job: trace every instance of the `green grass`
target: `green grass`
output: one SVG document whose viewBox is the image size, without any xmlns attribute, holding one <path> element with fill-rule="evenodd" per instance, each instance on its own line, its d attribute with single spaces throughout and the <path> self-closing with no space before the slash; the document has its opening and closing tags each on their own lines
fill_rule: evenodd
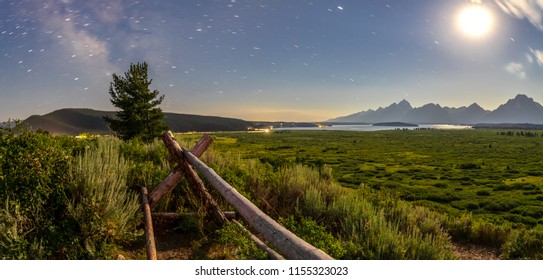
<svg viewBox="0 0 543 280">
<path fill-rule="evenodd" d="M 363 185 L 376 189 L 388 189 L 399 194 L 403 199 L 429 205 L 433 202 L 440 204 L 438 208 L 455 217 L 466 211 L 472 212 L 475 217 L 493 215 L 494 220 L 511 220 L 510 214 L 518 214 L 528 219 L 519 222 L 532 226 L 543 221 L 541 217 L 516 208 L 526 206 L 543 207 L 542 201 L 538 198 L 543 191 L 543 175 L 540 164 L 543 160 L 543 137 L 530 137 L 506 136 L 490 130 L 469 130 L 461 131 L 431 130 L 429 131 L 388 131 L 366 132 L 316 131 L 282 131 L 271 133 L 251 134 L 247 133 L 221 134 L 214 145 L 217 150 L 239 153 L 244 158 L 253 158 L 277 167 L 287 164 L 297 163 L 318 168 L 326 165 L 332 167 L 334 179 L 343 186 L 356 189 Z"/>
<path fill-rule="evenodd" d="M 537 239 L 541 232 L 543 197 L 539 165 L 543 160 L 543 138 L 516 136 L 489 130 L 449 131 L 432 130 L 420 131 L 341 132 L 337 131 L 282 131 L 271 133 L 216 133 L 213 149 L 206 161 L 239 190 L 251 198 L 257 205 L 276 218 L 298 215 L 315 220 L 340 241 L 346 252 L 343 258 L 382 259 L 416 259 L 451 258 L 450 241 L 471 243 L 498 248 L 504 258 L 540 258 L 543 246 Z"/>
<path fill-rule="evenodd" d="M 204 153 L 204 161 L 233 186 L 269 215 L 282 222 L 293 231 L 314 245 L 338 258 L 351 259 L 446 259 L 453 258 L 449 236 L 444 230 L 446 218 L 433 211 L 401 201 L 392 193 L 378 192 L 365 187 L 356 190 L 342 187 L 334 181 L 332 171 L 328 166 L 310 167 L 299 164 L 290 164 L 274 167 L 268 162 L 262 162 L 256 159 L 243 159 L 230 153 L 221 154 L 215 150 Z"/>
</svg>

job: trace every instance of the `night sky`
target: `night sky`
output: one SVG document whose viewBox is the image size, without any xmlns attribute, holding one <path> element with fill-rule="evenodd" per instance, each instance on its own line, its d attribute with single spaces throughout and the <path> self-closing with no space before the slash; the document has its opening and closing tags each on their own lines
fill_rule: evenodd
<svg viewBox="0 0 543 280">
<path fill-rule="evenodd" d="M 456 0 L 389 0 L 349 1 L 257 0 L 193 1 L 189 0 L 131 1 L 118 0 L 0 1 L 0 120 L 24 119 L 33 114 L 44 114 L 60 108 L 91 108 L 101 110 L 115 110 L 109 100 L 108 90 L 112 73 L 123 74 L 131 63 L 148 61 L 153 82 L 150 89 L 157 89 L 166 96 L 161 107 L 167 112 L 234 117 L 249 120 L 320 121 L 390 104 L 406 98 L 414 107 L 436 102 L 443 106 L 459 107 L 476 102 L 486 109 L 493 109 L 518 94 L 525 94 L 543 104 L 543 0 L 511 0 L 464 1 Z M 489 14 L 489 21 L 480 23 L 481 15 L 466 27 L 460 28 L 459 17 L 467 6 L 481 8 Z"/>
</svg>

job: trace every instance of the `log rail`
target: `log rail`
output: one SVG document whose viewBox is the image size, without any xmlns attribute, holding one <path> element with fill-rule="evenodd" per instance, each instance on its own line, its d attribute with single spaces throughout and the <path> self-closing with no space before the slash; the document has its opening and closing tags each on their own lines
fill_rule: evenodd
<svg viewBox="0 0 543 280">
<path fill-rule="evenodd" d="M 184 176 L 200 199 L 207 213 L 217 225 L 221 226 L 226 223 L 232 218 L 231 214 L 227 217 L 218 204 L 211 196 L 196 171 L 197 169 L 229 204 L 233 206 L 242 218 L 255 230 L 284 256 L 289 259 L 316 260 L 330 260 L 334 259 L 321 250 L 308 243 L 285 228 L 263 212 L 235 189 L 198 158 L 211 143 L 213 139 L 205 135 L 195 146 L 192 150 L 182 149 L 175 140 L 172 132 L 168 131 L 162 135 L 162 139 L 169 152 L 176 160 L 178 165 L 172 172 L 150 195 L 144 206 L 146 213 L 155 206 L 163 195 L 171 191 L 180 180 Z M 259 248 L 264 249 L 272 259 L 284 259 L 281 255 L 269 248 L 255 236 L 248 232 Z M 239 222 L 232 220 L 245 231 Z M 151 218 L 149 214 L 149 222 Z"/>
<path fill-rule="evenodd" d="M 190 164 L 200 171 L 203 175 L 239 213 L 244 219 L 248 223 L 283 254 L 288 258 L 305 260 L 312 259 L 319 259 L 330 260 L 332 258 L 321 250 L 308 243 L 285 228 L 263 212 L 224 180 L 211 169 L 186 149 L 182 151 Z"/>
</svg>

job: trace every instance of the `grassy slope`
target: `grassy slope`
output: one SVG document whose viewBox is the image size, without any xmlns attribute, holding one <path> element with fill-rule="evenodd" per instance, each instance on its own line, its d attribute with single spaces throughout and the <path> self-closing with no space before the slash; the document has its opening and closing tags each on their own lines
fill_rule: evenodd
<svg viewBox="0 0 543 280">
<path fill-rule="evenodd" d="M 57 134 L 77 135 L 83 133 L 108 133 L 110 132 L 102 117 L 107 116 L 114 117 L 115 112 L 100 111 L 89 109 L 61 109 L 42 116 L 34 115 L 25 120 L 34 130 L 41 129 Z M 242 131 L 248 129 L 246 128 L 252 125 L 248 122 L 238 119 L 218 117 L 170 113 L 165 113 L 165 120 L 171 130 L 178 132 L 199 131 Z"/>
</svg>

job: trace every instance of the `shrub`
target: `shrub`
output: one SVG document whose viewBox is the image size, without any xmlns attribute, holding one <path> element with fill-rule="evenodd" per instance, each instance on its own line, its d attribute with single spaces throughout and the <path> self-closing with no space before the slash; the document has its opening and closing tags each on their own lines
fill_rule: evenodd
<svg viewBox="0 0 543 280">
<path fill-rule="evenodd" d="M 305 213 L 310 216 L 316 219 L 320 218 L 324 214 L 326 210 L 327 206 L 326 202 L 323 197 L 320 190 L 315 188 L 311 188 L 306 191 L 302 200 L 303 208 Z"/>
<path fill-rule="evenodd" d="M 51 211 L 65 204 L 63 195 L 67 177 L 65 172 L 68 168 L 71 157 L 71 152 L 65 149 L 58 143 L 57 138 L 46 134 L 34 133 L 18 125 L 18 135 L 13 132 L 0 133 L 0 201 L 15 200 L 20 204 L 22 214 L 26 215 L 41 208 L 45 208 Z"/>
<path fill-rule="evenodd" d="M 490 196 L 491 194 L 492 193 L 488 190 L 479 190 L 475 193 L 479 196 Z"/>
<path fill-rule="evenodd" d="M 68 206 L 68 212 L 77 223 L 81 240 L 90 258 L 107 258 L 111 256 L 111 250 L 114 244 L 128 240 L 133 237 L 136 219 L 136 213 L 139 209 L 138 196 L 134 193 L 129 191 L 126 185 L 126 178 L 128 174 L 130 164 L 120 154 L 120 141 L 112 138 L 99 140 L 97 149 L 89 149 L 75 158 L 70 171 L 70 176 L 73 183 L 70 189 L 71 200 Z"/>
<path fill-rule="evenodd" d="M 9 259 L 25 259 L 34 258 L 38 259 L 44 256 L 42 240 L 37 237 L 32 238 L 28 238 L 29 228 L 32 228 L 34 225 L 33 221 L 24 216 L 21 212 L 21 206 L 16 202 L 11 202 L 7 201 L 5 204 L 5 208 L 0 209 L 0 258 L 4 260 Z"/>
<path fill-rule="evenodd" d="M 249 237 L 247 232 L 246 232 L 234 223 L 228 223 L 222 228 L 216 231 L 219 238 L 219 240 L 222 244 L 227 246 L 224 250 L 224 255 L 230 258 L 239 259 L 251 259 L 249 260 L 267 259 L 268 257 L 266 253 L 259 249 L 251 238 Z"/>
<path fill-rule="evenodd" d="M 493 190 L 496 191 L 507 191 L 512 189 L 512 187 L 508 185 L 504 184 L 498 184 L 500 185 L 493 186 Z"/>
<path fill-rule="evenodd" d="M 515 224 L 522 224 L 531 226 L 535 226 L 537 224 L 537 220 L 531 217 L 529 217 L 517 214 L 507 214 L 503 215 L 503 219 L 504 219 L 511 222 Z"/>
<path fill-rule="evenodd" d="M 524 216 L 528 216 L 537 219 L 543 217 L 543 208 L 542 206 L 528 205 L 524 205 L 516 208 L 511 211 L 511 213 L 515 214 L 519 214 Z"/>
<path fill-rule="evenodd" d="M 460 169 L 481 169 L 481 166 L 477 164 L 471 163 L 463 163 L 456 166 Z"/>
<path fill-rule="evenodd" d="M 71 233 L 71 220 L 65 215 L 66 206 L 68 202 L 66 198 L 66 187 L 69 181 L 66 171 L 71 161 L 72 148 L 78 146 L 73 138 L 53 136 L 46 134 L 33 132 L 19 124 L 14 130 L 0 131 L 0 203 L 2 203 L 0 219 L 0 256 L 5 259 L 48 259 L 66 258 L 65 247 L 73 241 L 74 237 Z"/>
<path fill-rule="evenodd" d="M 458 241 L 484 245 L 499 248 L 508 240 L 512 229 L 511 225 L 506 223 L 501 225 L 497 225 L 488 221 L 483 220 L 479 218 L 473 218 L 471 214 L 467 213 L 455 218 L 450 218 L 446 227 L 453 240 Z"/>
<path fill-rule="evenodd" d="M 537 227 L 529 230 L 520 230 L 514 231 L 510 239 L 503 247 L 503 259 L 536 259 L 540 260 L 543 259 L 543 227 Z"/>
<path fill-rule="evenodd" d="M 343 257 L 347 252 L 342 243 L 342 242 L 329 233 L 324 226 L 320 225 L 314 220 L 310 218 L 301 217 L 300 219 L 295 219 L 293 215 L 286 218 L 280 218 L 278 222 L 284 225 L 288 229 L 298 236 L 314 246 L 322 250 L 334 258 L 339 259 Z"/>
<path fill-rule="evenodd" d="M 508 211 L 520 205 L 520 203 L 518 200 L 514 199 L 505 198 L 501 198 L 501 199 L 490 200 L 484 201 L 479 203 L 482 207 L 490 211 L 495 212 Z"/>
<path fill-rule="evenodd" d="M 466 205 L 466 209 L 470 210 L 474 210 L 479 209 L 479 204 L 476 202 L 467 202 Z"/>
<path fill-rule="evenodd" d="M 340 233 L 343 238 L 355 245 L 356 251 L 348 251 L 349 258 L 362 259 L 447 259 L 452 258 L 449 241 L 446 233 L 440 229 L 439 222 L 435 222 L 433 215 L 426 216 L 416 210 L 410 204 L 385 196 L 381 196 L 382 192 L 373 192 L 366 189 L 362 189 L 354 193 L 338 196 L 329 207 L 327 214 L 329 220 L 328 224 L 338 224 Z M 365 198 L 371 199 L 380 206 L 375 206 Z"/>
<path fill-rule="evenodd" d="M 449 203 L 453 201 L 460 200 L 460 199 L 457 195 L 450 192 L 433 192 L 431 193 L 427 193 L 424 198 L 431 201 L 443 203 Z"/>
<path fill-rule="evenodd" d="M 472 201 L 461 200 L 457 201 L 453 201 L 451 204 L 452 207 L 462 210 L 466 210 L 464 209 L 470 210 L 474 210 L 479 209 L 479 204 L 475 201 L 476 202 Z"/>
</svg>

